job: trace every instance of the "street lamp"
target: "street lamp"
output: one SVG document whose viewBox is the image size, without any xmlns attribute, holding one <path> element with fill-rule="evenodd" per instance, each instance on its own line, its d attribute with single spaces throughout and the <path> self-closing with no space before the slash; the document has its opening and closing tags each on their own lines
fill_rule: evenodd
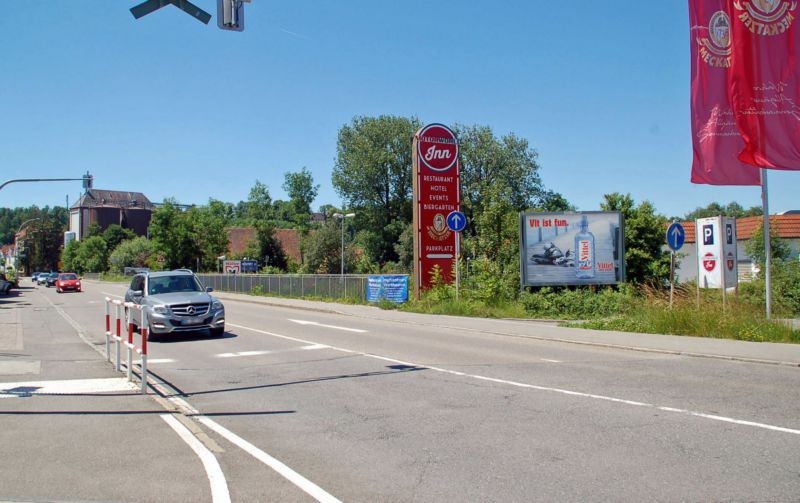
<svg viewBox="0 0 800 503">
<path fill-rule="evenodd" d="M 34 221 L 41 220 L 40 216 L 26 220 L 20 226 L 18 230 L 15 234 L 14 258 L 14 265 L 17 271 L 20 269 L 19 264 L 19 235 L 24 227 L 28 224 Z"/>
<path fill-rule="evenodd" d="M 344 228 L 345 218 L 350 218 L 355 217 L 355 213 L 349 213 L 345 214 L 339 213 L 334 213 L 332 217 L 342 220 L 342 229 L 341 252 L 341 275 L 344 276 Z"/>
</svg>

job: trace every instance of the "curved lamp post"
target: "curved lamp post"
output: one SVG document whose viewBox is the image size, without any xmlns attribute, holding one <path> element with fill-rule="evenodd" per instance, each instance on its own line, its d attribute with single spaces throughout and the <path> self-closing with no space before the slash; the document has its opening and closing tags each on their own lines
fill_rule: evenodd
<svg viewBox="0 0 800 503">
<path fill-rule="evenodd" d="M 28 224 L 34 221 L 41 220 L 41 217 L 37 217 L 26 220 L 20 226 L 18 230 L 15 234 L 14 261 L 14 265 L 17 270 L 19 270 L 19 250 L 18 237 L 24 227 Z"/>
<path fill-rule="evenodd" d="M 355 217 L 355 213 L 349 213 L 345 214 L 341 213 L 334 213 L 332 217 L 343 220 L 341 224 L 342 229 L 341 250 L 341 275 L 344 276 L 344 224 L 346 218 L 351 218 Z"/>
</svg>

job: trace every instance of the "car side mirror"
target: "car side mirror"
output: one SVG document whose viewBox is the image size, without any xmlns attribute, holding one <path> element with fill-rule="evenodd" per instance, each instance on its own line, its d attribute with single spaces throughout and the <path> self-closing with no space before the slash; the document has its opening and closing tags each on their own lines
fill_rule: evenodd
<svg viewBox="0 0 800 503">
<path fill-rule="evenodd" d="M 136 290 L 131 293 L 134 298 L 137 297 L 142 297 L 143 295 L 143 291 L 141 290 Z"/>
<path fill-rule="evenodd" d="M 206 287 L 206 292 L 213 292 L 213 288 L 211 287 Z"/>
</svg>

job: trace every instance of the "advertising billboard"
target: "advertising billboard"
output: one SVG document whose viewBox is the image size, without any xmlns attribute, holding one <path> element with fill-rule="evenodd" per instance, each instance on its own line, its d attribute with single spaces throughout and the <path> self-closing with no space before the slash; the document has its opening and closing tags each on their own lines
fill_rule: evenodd
<svg viewBox="0 0 800 503">
<path fill-rule="evenodd" d="M 615 284 L 624 282 L 625 276 L 622 214 L 617 212 L 541 213 L 535 212 L 520 213 L 520 248 L 521 280 L 522 286 L 550 286 Z"/>
<path fill-rule="evenodd" d="M 373 303 L 383 300 L 388 300 L 399 304 L 408 301 L 408 275 L 370 275 L 368 278 L 366 300 Z"/>
<path fill-rule="evenodd" d="M 241 272 L 241 261 L 237 260 L 225 260 L 223 263 L 223 272 L 226 274 L 237 274 Z"/>
<path fill-rule="evenodd" d="M 413 202 L 415 297 L 419 298 L 419 291 L 429 288 L 431 284 L 432 272 L 437 265 L 440 269 L 442 278 L 445 283 L 452 283 L 455 279 L 454 263 L 458 253 L 456 233 L 448 227 L 447 217 L 453 212 L 460 210 L 460 185 L 459 176 L 460 168 L 458 142 L 454 132 L 442 124 L 430 124 L 417 131 L 413 141 Z"/>
<path fill-rule="evenodd" d="M 697 250 L 698 266 L 698 284 L 700 288 L 721 288 L 736 287 L 738 282 L 736 222 L 735 218 L 718 216 L 698 219 L 696 221 Z"/>
</svg>

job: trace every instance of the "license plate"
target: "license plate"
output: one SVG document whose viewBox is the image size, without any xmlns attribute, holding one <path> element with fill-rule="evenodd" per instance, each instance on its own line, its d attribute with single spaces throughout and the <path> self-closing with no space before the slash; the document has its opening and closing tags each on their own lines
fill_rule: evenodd
<svg viewBox="0 0 800 503">
<path fill-rule="evenodd" d="M 201 324 L 203 320 L 204 319 L 197 317 L 199 318 L 188 318 L 183 320 L 182 323 L 184 325 L 192 325 Z"/>
</svg>

